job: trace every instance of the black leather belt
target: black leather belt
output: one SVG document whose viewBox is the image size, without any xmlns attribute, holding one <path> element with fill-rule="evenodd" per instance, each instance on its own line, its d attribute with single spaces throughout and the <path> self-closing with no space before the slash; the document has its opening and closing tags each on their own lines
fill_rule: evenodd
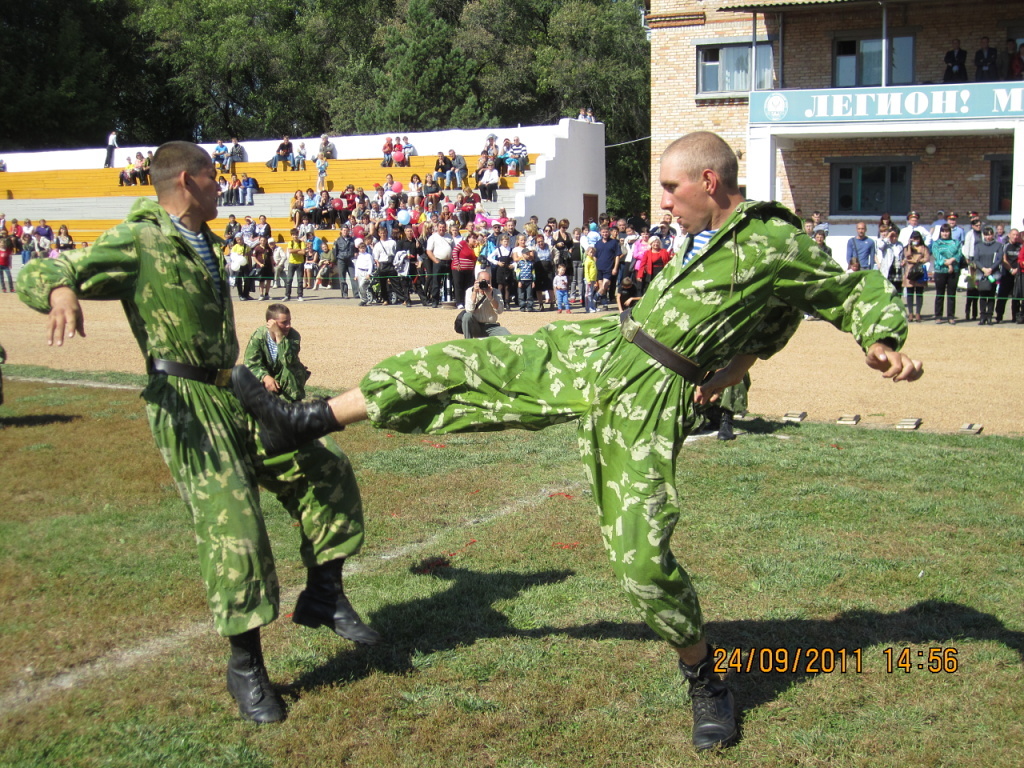
<svg viewBox="0 0 1024 768">
<path fill-rule="evenodd" d="M 622 334 L 626 339 L 640 348 L 656 361 L 693 384 L 701 384 L 706 376 L 707 372 L 689 359 L 658 341 L 644 331 L 638 322 L 631 318 L 632 307 L 620 314 L 620 327 Z"/>
<path fill-rule="evenodd" d="M 183 363 L 153 358 L 149 359 L 149 373 L 159 373 L 195 381 L 220 387 L 229 387 L 232 369 L 215 369 L 203 368 Z"/>
</svg>

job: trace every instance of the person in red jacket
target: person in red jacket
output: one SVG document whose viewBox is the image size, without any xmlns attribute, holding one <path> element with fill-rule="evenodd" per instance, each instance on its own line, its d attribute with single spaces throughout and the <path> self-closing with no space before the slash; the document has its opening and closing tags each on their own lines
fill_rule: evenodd
<svg viewBox="0 0 1024 768">
<path fill-rule="evenodd" d="M 470 231 L 455 247 L 452 254 L 451 271 L 452 291 L 457 303 L 457 309 L 464 309 L 462 302 L 467 290 L 472 286 L 477 262 L 477 241 L 478 237 L 476 233 Z"/>
</svg>

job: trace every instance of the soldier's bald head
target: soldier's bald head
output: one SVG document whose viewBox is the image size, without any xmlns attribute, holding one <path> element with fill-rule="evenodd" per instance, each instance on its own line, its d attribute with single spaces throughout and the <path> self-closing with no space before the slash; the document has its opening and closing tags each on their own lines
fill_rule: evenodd
<svg viewBox="0 0 1024 768">
<path fill-rule="evenodd" d="M 711 132 L 700 131 L 687 134 L 671 143 L 661 156 L 663 163 L 671 157 L 689 181 L 696 181 L 706 169 L 713 171 L 726 191 L 730 193 L 738 191 L 738 160 L 734 151 L 721 137 Z"/>
<path fill-rule="evenodd" d="M 200 175 L 213 167 L 211 158 L 207 152 L 193 142 L 173 141 L 161 145 L 154 154 L 150 170 L 152 184 L 158 196 L 169 192 L 176 178 L 184 171 L 192 175 Z"/>
</svg>

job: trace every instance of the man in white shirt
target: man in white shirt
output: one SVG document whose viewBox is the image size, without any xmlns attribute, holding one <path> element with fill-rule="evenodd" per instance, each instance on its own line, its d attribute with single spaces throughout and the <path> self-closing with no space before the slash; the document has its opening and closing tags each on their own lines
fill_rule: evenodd
<svg viewBox="0 0 1024 768">
<path fill-rule="evenodd" d="M 899 237 L 899 242 L 905 247 L 908 245 L 910 236 L 912 232 L 916 231 L 920 233 L 926 246 L 930 246 L 931 238 L 928 228 L 921 224 L 919 214 L 915 211 L 910 211 L 907 216 L 907 224 L 901 231 Z"/>
<path fill-rule="evenodd" d="M 429 261 L 428 267 L 431 271 L 429 278 L 429 294 L 432 308 L 439 308 L 442 290 L 447 279 L 450 279 L 451 269 L 451 259 L 454 246 L 454 241 L 447 231 L 447 226 L 444 221 L 439 221 L 434 232 L 427 241 L 426 250 Z"/>
</svg>

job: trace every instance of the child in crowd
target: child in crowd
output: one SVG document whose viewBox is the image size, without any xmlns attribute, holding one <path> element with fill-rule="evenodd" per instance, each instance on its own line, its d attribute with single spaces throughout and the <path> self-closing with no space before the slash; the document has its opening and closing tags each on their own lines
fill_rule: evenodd
<svg viewBox="0 0 1024 768">
<path fill-rule="evenodd" d="M 534 304 L 534 252 L 528 248 L 524 248 L 516 264 L 519 292 L 519 307 L 521 312 L 535 311 Z"/>
<path fill-rule="evenodd" d="M 598 273 L 596 259 L 596 250 L 592 245 L 586 250 L 583 262 L 584 264 L 584 300 L 587 313 L 597 313 L 597 283 Z"/>
<path fill-rule="evenodd" d="M 293 170 L 306 170 L 307 151 L 304 142 L 299 142 L 298 149 L 294 157 L 294 165 Z"/>
<path fill-rule="evenodd" d="M 632 278 L 627 276 L 623 278 L 618 284 L 616 297 L 618 310 L 620 313 L 631 307 L 634 304 L 640 301 L 640 296 L 637 287 Z"/>
<path fill-rule="evenodd" d="M 324 153 L 319 153 L 316 160 L 316 166 L 318 174 L 317 180 L 316 191 L 319 192 L 326 190 L 326 179 L 328 168 L 328 163 Z"/>
<path fill-rule="evenodd" d="M 306 289 L 313 289 L 314 286 L 315 272 L 317 265 L 317 254 L 311 243 L 307 243 L 305 249 L 303 271 L 303 284 Z"/>
<path fill-rule="evenodd" d="M 564 312 L 571 313 L 569 301 L 569 279 L 566 273 L 567 269 L 565 263 L 560 263 L 557 267 L 557 273 L 552 281 L 557 303 L 557 312 L 560 313 Z"/>
</svg>

